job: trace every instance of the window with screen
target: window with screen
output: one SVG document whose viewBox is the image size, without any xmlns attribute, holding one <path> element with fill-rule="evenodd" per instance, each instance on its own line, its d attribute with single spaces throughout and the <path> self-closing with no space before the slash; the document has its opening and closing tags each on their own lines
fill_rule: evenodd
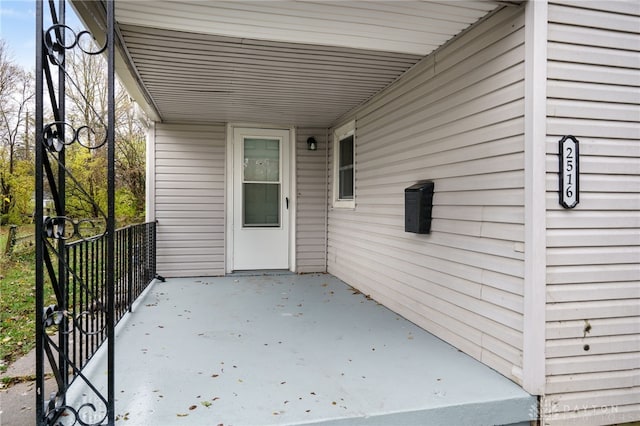
<svg viewBox="0 0 640 426">
<path fill-rule="evenodd" d="M 355 208 L 355 122 L 351 122 L 337 129 L 334 134 L 334 207 Z"/>
</svg>

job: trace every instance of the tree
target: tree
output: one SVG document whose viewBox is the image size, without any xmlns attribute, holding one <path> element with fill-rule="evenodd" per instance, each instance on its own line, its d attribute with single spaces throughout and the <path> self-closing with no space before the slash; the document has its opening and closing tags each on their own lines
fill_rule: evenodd
<svg viewBox="0 0 640 426">
<path fill-rule="evenodd" d="M 64 151 L 64 166 L 67 170 L 65 215 L 78 219 L 99 217 L 106 211 L 107 197 L 107 169 L 106 148 L 100 146 L 105 142 L 108 105 L 106 63 L 103 55 L 88 55 L 77 48 L 65 50 L 66 59 L 62 71 L 66 74 L 65 105 L 65 133 L 66 144 Z M 33 76 L 14 63 L 9 56 L 6 43 L 0 39 L 0 221 L 19 223 L 33 212 L 34 168 L 30 151 L 34 145 L 34 121 L 29 115 L 36 94 L 32 85 Z M 145 201 L 145 142 L 146 120 L 120 84 L 116 83 L 115 109 L 116 113 L 116 216 L 123 221 L 130 222 L 144 217 Z M 79 142 L 71 143 L 71 129 L 80 130 Z M 45 126 L 55 120 L 51 116 L 45 119 Z M 50 160 L 54 160 L 55 155 L 49 154 Z"/>
<path fill-rule="evenodd" d="M 76 129 L 86 125 L 88 130 L 82 133 L 81 137 L 84 147 L 73 144 L 66 149 L 68 167 L 82 185 L 82 189 L 74 182 L 67 183 L 68 209 L 77 209 L 80 216 L 99 216 L 99 207 L 105 212 L 106 200 L 106 149 L 93 149 L 102 143 L 106 134 L 107 94 L 106 64 L 103 56 L 86 54 L 74 49 L 67 52 L 65 67 L 68 76 L 67 91 L 67 118 Z M 116 202 L 118 209 L 118 216 L 126 220 L 138 219 L 144 215 L 145 203 L 145 134 L 146 122 L 122 86 L 116 82 L 115 109 L 116 165 Z"/>
<path fill-rule="evenodd" d="M 33 76 L 11 61 L 5 40 L 0 40 L 0 166 L 0 218 L 14 222 L 20 222 L 22 215 L 28 213 L 28 203 L 30 199 L 33 186 L 32 178 L 29 185 L 24 178 L 25 173 L 29 176 L 33 177 L 33 168 L 26 164 L 17 164 L 21 161 L 28 162 L 30 158 L 29 147 L 33 145 L 30 139 L 34 133 L 29 131 L 33 123 L 29 120 L 29 109 L 33 110 L 32 104 L 35 94 L 32 83 Z M 22 157 L 18 150 L 22 147 Z"/>
<path fill-rule="evenodd" d="M 128 96 L 124 101 L 116 131 L 116 172 L 117 182 L 121 188 L 125 188 L 131 196 L 134 203 L 134 210 L 137 217 L 141 217 L 145 210 L 145 191 L 146 173 L 145 166 L 146 144 L 146 122 L 137 106 Z"/>
</svg>

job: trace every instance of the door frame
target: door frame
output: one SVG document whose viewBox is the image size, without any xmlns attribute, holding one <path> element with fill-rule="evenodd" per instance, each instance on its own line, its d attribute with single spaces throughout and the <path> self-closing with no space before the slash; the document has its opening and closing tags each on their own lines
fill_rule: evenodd
<svg viewBox="0 0 640 426">
<path fill-rule="evenodd" d="M 297 172 L 296 165 L 296 148 L 297 144 L 295 127 L 250 123 L 227 123 L 226 128 L 225 177 L 225 235 L 224 239 L 225 251 L 225 273 L 233 273 L 234 257 L 234 166 L 235 162 L 234 155 L 234 129 L 250 129 L 281 130 L 289 132 L 289 208 L 288 212 L 289 216 L 289 269 L 292 273 L 296 271 L 296 254 L 297 250 L 296 243 L 297 194 L 296 181 Z"/>
</svg>

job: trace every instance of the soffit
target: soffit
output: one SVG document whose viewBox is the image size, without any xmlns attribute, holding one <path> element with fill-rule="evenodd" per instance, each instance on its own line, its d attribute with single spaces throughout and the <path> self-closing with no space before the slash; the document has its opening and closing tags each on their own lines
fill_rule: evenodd
<svg viewBox="0 0 640 426">
<path fill-rule="evenodd" d="M 155 103 L 163 120 L 174 122 L 244 121 L 305 126 L 327 126 L 335 119 L 358 105 L 389 84 L 419 60 L 421 56 L 346 48 L 340 48 L 224 37 L 121 25 L 121 32 L 130 55 L 145 86 Z"/>
<path fill-rule="evenodd" d="M 139 85 L 143 86 L 162 121 L 215 122 L 235 121 L 325 127 L 390 84 L 422 58 L 500 5 L 496 2 L 484 1 L 428 2 L 424 1 L 236 1 L 232 2 L 210 1 L 117 1 L 116 17 L 124 45 Z"/>
<path fill-rule="evenodd" d="M 406 53 L 424 56 L 497 7 L 496 1 L 446 1 L 442 2 L 422 1 L 276 1 L 152 1 L 126 0 L 117 2 L 116 19 L 121 24 L 243 38 L 367 49 Z"/>
</svg>

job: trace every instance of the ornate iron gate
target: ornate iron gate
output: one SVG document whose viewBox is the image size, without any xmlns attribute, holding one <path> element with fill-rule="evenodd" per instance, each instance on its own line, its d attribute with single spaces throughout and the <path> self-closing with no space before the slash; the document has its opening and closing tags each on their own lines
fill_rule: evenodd
<svg viewBox="0 0 640 426">
<path fill-rule="evenodd" d="M 115 305 L 115 246 L 114 91 L 114 1 L 102 2 L 106 12 L 106 41 L 103 47 L 94 50 L 86 48 L 82 41 L 93 37 L 86 31 L 76 32 L 65 24 L 65 1 L 36 1 L 36 198 L 36 377 L 37 425 L 62 424 L 99 425 L 115 423 L 114 360 L 114 327 L 117 320 Z M 86 102 L 97 117 L 97 125 L 84 125 L 74 128 L 65 114 L 65 94 L 68 83 L 78 87 L 66 68 L 66 52 L 77 48 L 83 55 L 107 55 L 108 114 L 106 118 L 100 116 L 85 97 Z M 90 220 L 66 217 L 65 183 L 72 181 L 88 196 L 82 185 L 71 173 L 65 162 L 65 149 L 74 144 L 79 144 L 93 152 L 106 149 L 107 187 L 107 212 L 103 211 L 96 200 L 90 199 L 100 216 Z M 82 370 L 103 341 L 107 341 L 107 382 L 100 385 L 92 383 Z M 55 212 L 45 215 L 43 204 L 45 189 L 53 196 Z M 50 365 L 55 381 L 53 388 L 45 389 L 45 360 Z M 87 250 L 80 254 L 90 262 L 77 262 L 75 250 Z M 45 287 L 53 291 L 55 303 L 45 298 Z M 68 247 L 73 240 L 84 241 L 83 246 Z M 45 25 L 45 9 L 49 23 Z M 69 292 L 70 281 L 74 290 Z"/>
</svg>

